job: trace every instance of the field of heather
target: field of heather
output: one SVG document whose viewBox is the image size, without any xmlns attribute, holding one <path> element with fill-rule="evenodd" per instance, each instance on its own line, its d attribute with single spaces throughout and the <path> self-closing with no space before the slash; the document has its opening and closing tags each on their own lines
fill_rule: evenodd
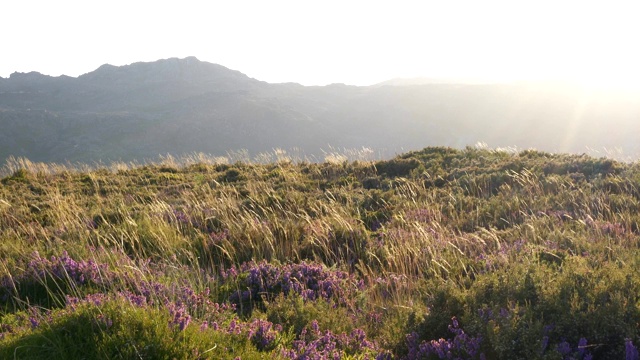
<svg viewBox="0 0 640 360">
<path fill-rule="evenodd" d="M 0 183 L 0 359 L 637 359 L 640 336 L 640 164 L 573 155 L 558 155 L 532 151 L 515 153 L 476 149 L 429 148 L 384 161 L 371 161 L 311 163 L 280 158 L 268 163 L 209 161 L 178 163 L 168 159 L 161 163 L 133 166 L 119 165 L 83 169 L 13 160 L 5 165 Z"/>
</svg>

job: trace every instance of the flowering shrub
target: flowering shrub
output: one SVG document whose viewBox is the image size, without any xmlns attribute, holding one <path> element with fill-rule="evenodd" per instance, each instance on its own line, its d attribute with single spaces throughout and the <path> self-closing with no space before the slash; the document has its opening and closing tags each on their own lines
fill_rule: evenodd
<svg viewBox="0 0 640 360">
<path fill-rule="evenodd" d="M 591 360 L 594 358 L 588 350 L 587 338 L 582 337 L 575 348 L 572 347 L 570 343 L 564 340 L 558 344 L 556 348 L 551 351 L 557 353 L 562 357 L 563 360 Z M 543 344 L 542 353 L 544 354 L 547 348 L 548 342 L 548 338 L 546 335 L 543 339 Z"/>
<path fill-rule="evenodd" d="M 249 328 L 248 337 L 255 346 L 260 350 L 266 350 L 270 349 L 274 347 L 277 334 L 282 331 L 282 327 L 278 325 L 274 326 L 271 322 L 259 319 L 255 319 L 250 325 Z"/>
<path fill-rule="evenodd" d="M 52 256 L 50 259 L 44 258 L 36 251 L 31 254 L 31 258 L 25 270 L 11 277 L 5 276 L 0 279 L 0 300 L 9 301 L 12 296 L 23 297 L 29 297 L 32 302 L 46 304 L 63 302 L 66 291 L 73 291 L 81 286 L 100 287 L 108 285 L 113 281 L 112 274 L 106 264 L 98 264 L 93 259 L 77 261 L 70 257 L 66 251 L 59 257 Z"/>
<path fill-rule="evenodd" d="M 445 359 L 485 359 L 484 354 L 480 352 L 481 337 L 472 337 L 465 333 L 459 326 L 458 320 L 454 317 L 450 326 L 449 324 L 449 331 L 455 336 L 451 339 L 442 339 L 419 342 L 419 336 L 416 332 L 407 335 L 406 344 L 408 349 L 407 360 L 428 359 L 432 358 Z"/>
<path fill-rule="evenodd" d="M 306 300 L 312 301 L 318 299 L 331 300 L 339 304 L 346 304 L 357 289 L 359 284 L 355 282 L 354 278 L 345 272 L 337 270 L 330 270 L 319 264 L 308 263 L 292 264 L 281 266 L 273 265 L 263 261 L 259 263 L 249 263 L 243 264 L 238 275 L 232 277 L 240 281 L 238 285 L 241 289 L 232 293 L 229 299 L 231 303 L 241 306 L 251 306 L 262 303 L 262 297 L 271 299 L 281 292 L 285 295 L 292 293 L 302 296 Z"/>
<path fill-rule="evenodd" d="M 349 334 L 335 334 L 330 331 L 322 332 L 319 327 L 317 321 L 313 321 L 308 328 L 304 329 L 299 339 L 294 341 L 291 349 L 283 349 L 282 354 L 286 358 L 298 360 L 311 359 L 342 359 L 345 355 L 366 354 L 365 358 L 374 358 L 378 350 L 376 345 L 372 342 L 366 339 L 366 334 L 360 329 L 355 329 Z"/>
</svg>

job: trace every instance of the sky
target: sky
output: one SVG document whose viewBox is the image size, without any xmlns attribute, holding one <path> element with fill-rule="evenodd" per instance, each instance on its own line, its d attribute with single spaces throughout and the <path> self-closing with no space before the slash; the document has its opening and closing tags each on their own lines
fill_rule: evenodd
<svg viewBox="0 0 640 360">
<path fill-rule="evenodd" d="M 124 65 L 136 62 L 190 56 L 240 71 L 256 79 L 271 82 L 296 82 L 305 85 L 324 85 L 332 83 L 367 85 L 398 77 L 461 78 L 485 81 L 544 80 L 574 81 L 597 87 L 640 87 L 640 48 L 636 37 L 640 34 L 640 1 L 491 1 L 470 1 L 440 0 L 436 1 L 276 0 L 177 1 L 115 0 L 108 1 L 34 0 L 9 0 L 0 4 L 0 77 L 7 77 L 14 72 L 38 71 L 44 74 L 77 76 L 94 70 L 103 64 Z"/>
</svg>

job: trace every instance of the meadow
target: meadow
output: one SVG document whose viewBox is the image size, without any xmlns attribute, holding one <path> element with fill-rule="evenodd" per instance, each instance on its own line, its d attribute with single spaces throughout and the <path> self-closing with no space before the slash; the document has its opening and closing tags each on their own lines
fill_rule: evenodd
<svg viewBox="0 0 640 360">
<path fill-rule="evenodd" d="M 33 163 L 23 159 L 8 161 L 0 182 L 0 359 L 638 359 L 640 307 L 640 162 L 625 163 L 603 158 L 532 151 L 507 152 L 478 149 L 427 148 L 382 161 L 347 161 L 337 156 L 320 163 L 292 160 L 281 154 L 266 162 L 201 159 L 181 163 L 168 158 L 157 163 L 86 168 Z"/>
</svg>

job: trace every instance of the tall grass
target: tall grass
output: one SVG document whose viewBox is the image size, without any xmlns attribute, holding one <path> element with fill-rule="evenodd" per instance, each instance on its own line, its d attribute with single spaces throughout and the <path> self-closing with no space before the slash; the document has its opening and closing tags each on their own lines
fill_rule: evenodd
<svg viewBox="0 0 640 360">
<path fill-rule="evenodd" d="M 87 167 L 35 164 L 23 159 L 11 159 L 5 167 L 0 189 L 0 356 L 8 358 L 117 358 L 260 358 L 265 357 L 446 358 L 448 352 L 460 358 L 619 358 L 633 355 L 638 336 L 640 275 L 639 269 L 640 165 L 584 156 L 556 155 L 533 151 L 511 152 L 470 149 L 429 148 L 385 161 L 370 161 L 367 148 L 356 162 L 328 154 L 324 163 L 313 163 L 279 150 L 247 162 L 247 153 L 214 158 L 199 154 L 179 159 L 168 156 L 155 163 Z"/>
</svg>

